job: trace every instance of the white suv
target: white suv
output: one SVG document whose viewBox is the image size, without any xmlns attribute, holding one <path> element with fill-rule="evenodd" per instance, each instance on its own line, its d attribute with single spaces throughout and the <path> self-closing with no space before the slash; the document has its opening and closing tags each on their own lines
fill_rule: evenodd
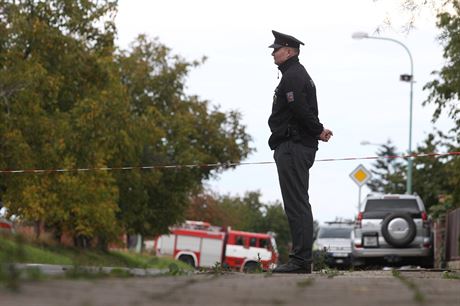
<svg viewBox="0 0 460 306">
<path fill-rule="evenodd" d="M 390 195 L 371 195 L 367 196 L 359 213 L 351 236 L 352 244 L 352 258 L 353 264 L 357 266 L 373 261 L 380 260 L 384 260 L 388 262 L 401 262 L 409 260 L 423 266 L 428 267 L 432 267 L 432 244 L 430 223 L 427 216 L 423 202 L 419 196 L 415 195 L 411 195 L 389 194 Z"/>
</svg>

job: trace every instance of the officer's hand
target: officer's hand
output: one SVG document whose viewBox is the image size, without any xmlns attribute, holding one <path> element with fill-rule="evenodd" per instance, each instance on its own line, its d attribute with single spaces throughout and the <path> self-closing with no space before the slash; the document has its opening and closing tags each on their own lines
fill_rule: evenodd
<svg viewBox="0 0 460 306">
<path fill-rule="evenodd" d="M 331 137 L 332 135 L 333 137 L 333 133 L 332 131 L 328 129 L 324 129 L 320 135 L 319 134 L 319 138 L 321 141 L 328 142 Z"/>
</svg>

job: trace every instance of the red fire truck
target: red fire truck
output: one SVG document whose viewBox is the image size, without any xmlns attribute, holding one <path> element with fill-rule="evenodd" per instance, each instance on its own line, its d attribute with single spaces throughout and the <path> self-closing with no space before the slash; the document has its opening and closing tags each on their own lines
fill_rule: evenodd
<svg viewBox="0 0 460 306">
<path fill-rule="evenodd" d="M 185 262 L 195 267 L 213 267 L 217 263 L 234 270 L 245 271 L 255 270 L 260 262 L 264 271 L 275 267 L 278 259 L 278 254 L 274 237 L 270 234 L 256 233 L 232 230 L 229 228 L 224 231 L 222 228 L 214 226 L 206 222 L 196 221 L 187 221 L 184 225 L 171 228 L 170 234 L 160 236 L 146 246 L 154 249 L 158 256 L 170 256 L 174 258 Z"/>
</svg>

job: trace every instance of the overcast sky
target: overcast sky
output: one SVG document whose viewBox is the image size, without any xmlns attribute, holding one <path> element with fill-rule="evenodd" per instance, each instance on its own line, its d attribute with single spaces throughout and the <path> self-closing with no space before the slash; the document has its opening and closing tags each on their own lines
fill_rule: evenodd
<svg viewBox="0 0 460 306">
<path fill-rule="evenodd" d="M 226 111 L 237 108 L 241 113 L 248 132 L 254 139 L 252 145 L 257 151 L 244 162 L 274 161 L 266 140 L 270 134 L 267 121 L 270 114 L 273 92 L 279 81 L 269 46 L 273 41 L 272 29 L 292 35 L 304 42 L 300 58 L 316 85 L 321 123 L 334 131 L 334 136 L 329 143 L 321 143 L 316 159 L 374 156 L 377 146 L 364 146 L 359 144 L 365 140 L 375 143 L 384 143 L 390 138 L 400 151 L 407 152 L 409 133 L 409 83 L 399 82 L 399 74 L 411 73 L 409 57 L 405 50 L 396 43 L 370 39 L 354 40 L 350 37 L 354 31 L 363 31 L 373 35 L 394 38 L 405 44 L 411 52 L 414 60 L 413 148 L 420 144 L 433 129 L 431 121 L 433 108 L 421 106 L 427 95 L 421 88 L 432 79 L 431 72 L 443 66 L 442 49 L 436 38 L 439 34 L 433 17 L 420 15 L 416 28 L 408 34 L 388 29 L 378 34 L 374 32 L 389 12 L 395 26 L 402 25 L 407 16 L 397 11 L 394 0 L 353 0 L 253 1 L 177 0 L 159 1 L 137 0 L 119 0 L 119 12 L 117 18 L 118 44 L 125 49 L 140 32 L 156 38 L 189 61 L 207 56 L 207 62 L 191 72 L 187 81 L 187 93 L 197 95 Z M 353 218 L 357 214 L 358 188 L 348 175 L 361 163 L 370 170 L 372 161 L 351 161 L 317 162 L 310 171 L 310 199 L 315 219 L 324 222 L 338 217 Z M 247 191 L 260 190 L 264 202 L 281 200 L 275 164 L 243 166 L 225 173 L 217 180 L 209 182 L 210 188 L 220 193 L 243 194 Z M 446 130 L 452 126 L 445 118 L 435 125 L 438 129 Z M 363 196 L 369 192 L 366 186 L 362 188 Z"/>
</svg>

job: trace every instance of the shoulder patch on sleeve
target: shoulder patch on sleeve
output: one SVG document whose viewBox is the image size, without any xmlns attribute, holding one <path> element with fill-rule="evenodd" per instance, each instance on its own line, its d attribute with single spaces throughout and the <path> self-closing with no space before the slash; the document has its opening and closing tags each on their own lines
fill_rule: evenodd
<svg viewBox="0 0 460 306">
<path fill-rule="evenodd" d="M 287 102 L 290 103 L 290 102 L 294 102 L 294 94 L 291 90 L 291 92 L 287 92 L 286 94 Z"/>
</svg>

